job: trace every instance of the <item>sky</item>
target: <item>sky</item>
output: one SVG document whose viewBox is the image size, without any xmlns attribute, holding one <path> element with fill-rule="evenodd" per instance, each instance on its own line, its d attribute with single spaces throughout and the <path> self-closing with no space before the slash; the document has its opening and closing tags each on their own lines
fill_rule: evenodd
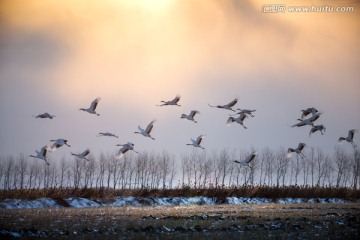
<svg viewBox="0 0 360 240">
<path fill-rule="evenodd" d="M 280 13 L 263 12 L 272 5 L 281 4 L 285 1 L 269 0 L 110 0 L 48 1 L 0 0 L 0 156 L 30 155 L 53 139 L 61 138 L 68 139 L 71 148 L 64 147 L 52 153 L 53 158 L 69 157 L 71 152 L 80 153 L 88 147 L 96 157 L 101 153 L 114 153 L 119 149 L 115 144 L 133 142 L 137 151 L 159 152 L 166 151 L 179 159 L 181 155 L 191 151 L 192 147 L 185 145 L 202 134 L 207 135 L 202 143 L 207 152 L 242 149 L 248 150 L 268 147 L 276 150 L 280 147 L 296 147 L 300 141 L 311 147 L 319 147 L 328 153 L 332 153 L 340 136 L 347 136 L 348 129 L 360 129 L 360 13 L 360 1 L 286 1 L 286 10 Z M 309 138 L 310 127 L 292 128 L 301 114 L 300 110 L 313 106 L 324 112 L 316 124 L 323 124 L 328 129 L 323 136 L 317 133 Z M 228 103 L 235 98 L 239 99 L 235 108 L 256 109 L 255 117 L 244 120 L 248 130 L 237 124 L 225 125 L 231 111 L 209 107 L 208 104 L 221 105 Z M 300 6 L 332 6 L 353 7 L 353 12 L 289 12 L 288 7 L 293 5 Z M 156 118 L 152 134 L 154 141 L 134 133 L 139 125 L 143 128 Z M 102 97 L 97 109 L 101 116 L 94 116 L 78 109 L 87 108 L 96 97 Z M 177 94 L 181 95 L 180 107 L 174 106 L 157 107 L 160 101 L 173 99 Z M 196 123 L 180 118 L 182 113 L 188 114 L 192 110 L 200 110 Z M 54 119 L 36 119 L 32 116 L 46 112 L 56 115 Z M 112 132 L 120 138 L 98 137 L 98 132 Z M 345 142 L 341 147 L 350 152 L 353 147 Z M 358 132 L 354 140 L 360 146 L 360 136 Z"/>
</svg>

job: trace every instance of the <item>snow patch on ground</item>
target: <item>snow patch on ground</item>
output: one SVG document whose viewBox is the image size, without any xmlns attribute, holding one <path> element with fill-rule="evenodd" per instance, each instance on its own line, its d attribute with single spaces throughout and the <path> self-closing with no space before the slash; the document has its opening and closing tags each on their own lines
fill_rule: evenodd
<svg viewBox="0 0 360 240">
<path fill-rule="evenodd" d="M 136 207 L 149 206 L 177 206 L 200 205 L 214 205 L 220 202 L 216 198 L 202 197 L 204 196 L 196 197 L 162 197 L 160 198 L 150 197 L 116 196 L 113 202 L 102 202 L 101 199 L 97 200 L 92 200 L 84 198 L 74 197 L 63 199 L 68 203 L 70 207 L 77 208 L 93 207 L 112 206 L 114 207 L 119 206 L 123 207 L 128 206 Z M 236 205 L 243 204 L 269 204 L 273 203 L 278 204 L 314 203 L 337 203 L 356 202 L 360 202 L 360 199 L 353 201 L 335 198 L 325 199 L 327 198 L 313 198 L 309 199 L 301 198 L 283 198 L 275 200 L 266 198 L 254 198 L 232 197 L 227 197 L 224 202 L 220 203 Z M 0 208 L 7 209 L 36 208 L 61 208 L 62 206 L 54 200 L 50 198 L 40 198 L 35 200 L 30 200 L 8 199 L 0 201 Z"/>
<path fill-rule="evenodd" d="M 0 208 L 10 209 L 14 209 L 33 208 L 57 208 L 62 207 L 54 200 L 50 198 L 38 198 L 40 199 L 32 200 L 27 200 L 11 199 L 7 199 L 0 202 Z"/>
</svg>

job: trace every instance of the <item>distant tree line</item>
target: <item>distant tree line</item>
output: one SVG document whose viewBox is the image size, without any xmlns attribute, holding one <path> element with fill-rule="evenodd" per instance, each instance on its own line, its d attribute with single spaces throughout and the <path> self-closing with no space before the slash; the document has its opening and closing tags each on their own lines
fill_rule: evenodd
<svg viewBox="0 0 360 240">
<path fill-rule="evenodd" d="M 326 154 L 319 148 L 310 147 L 304 152 L 305 158 L 294 156 L 290 159 L 286 157 L 286 149 L 281 147 L 276 151 L 266 148 L 259 151 L 256 158 L 252 163 L 251 167 L 244 167 L 232 161 L 236 159 L 242 159 L 251 152 L 239 149 L 231 151 L 227 149 L 211 153 L 201 150 L 195 150 L 181 155 L 179 161 L 176 161 L 176 157 L 164 151 L 160 153 L 143 152 L 138 154 L 132 153 L 126 154 L 121 160 L 115 159 L 115 155 L 102 153 L 97 157 L 92 155 L 88 161 L 74 157 L 61 159 L 60 161 L 50 160 L 51 164 L 47 166 L 44 161 L 37 159 L 31 159 L 24 155 L 3 157 L 0 158 L 0 188 L 5 190 L 10 189 L 72 188 L 102 188 L 125 189 L 146 189 L 199 188 L 197 189 L 230 187 L 237 186 L 289 186 L 348 187 L 359 189 L 360 185 L 360 155 L 357 149 L 350 153 L 345 152 L 342 148 L 336 146 L 333 155 Z"/>
</svg>

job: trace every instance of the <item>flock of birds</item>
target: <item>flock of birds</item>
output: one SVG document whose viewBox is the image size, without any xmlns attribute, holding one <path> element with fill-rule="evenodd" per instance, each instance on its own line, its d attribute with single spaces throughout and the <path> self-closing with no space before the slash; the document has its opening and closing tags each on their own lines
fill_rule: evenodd
<svg viewBox="0 0 360 240">
<path fill-rule="evenodd" d="M 314 122 L 319 119 L 322 114 L 316 108 L 313 107 L 301 110 L 302 114 L 297 123 L 290 127 L 296 127 L 311 126 L 309 137 L 314 133 L 318 131 L 323 135 L 326 129 L 323 125 L 315 125 Z M 248 128 L 244 124 L 245 119 L 249 117 L 254 117 L 253 113 L 257 110 L 241 109 L 234 110 L 233 108 L 238 101 L 236 97 L 234 100 L 227 104 L 223 105 L 213 105 L 207 104 L 211 107 L 229 110 L 237 113 L 230 115 L 226 122 L 226 126 L 234 122 L 238 123 L 246 129 Z M 49 153 L 58 149 L 65 145 L 69 147 L 68 140 L 60 138 L 62 139 L 50 140 L 51 144 L 46 145 L 41 148 L 40 151 L 36 150 L 36 155 L 30 155 L 29 157 L 41 159 L 48 165 L 50 164 L 47 159 Z M 116 159 L 120 159 L 126 152 L 131 151 L 138 153 L 134 148 L 134 144 L 130 142 L 116 145 L 121 147 L 115 157 Z M 153 140 L 156 140 L 151 136 L 151 132 L 154 126 L 156 120 L 152 120 L 145 129 L 138 126 L 139 131 L 133 133 L 140 134 Z M 287 157 L 290 158 L 294 152 L 295 153 L 302 158 L 306 158 L 302 151 L 307 145 L 304 143 L 299 143 L 297 148 L 288 148 Z M 251 167 L 251 163 L 255 158 L 258 152 L 254 151 L 243 160 L 242 161 L 234 160 L 234 162 L 247 167 Z M 96 98 L 91 104 L 89 108 L 80 108 L 80 110 L 99 116 L 101 115 L 95 111 L 101 98 Z M 344 141 L 350 142 L 355 149 L 357 146 L 353 141 L 356 128 L 348 131 L 348 137 L 340 137 L 338 141 L 340 143 Z M 155 106 L 179 106 L 180 96 L 176 96 L 175 98 L 169 101 L 161 101 L 161 104 Z M 202 141 L 205 136 L 206 135 L 202 134 L 195 140 L 191 138 L 191 143 L 186 144 L 197 148 L 206 149 L 201 146 Z M 196 110 L 192 110 L 189 115 L 183 114 L 180 117 L 196 123 L 195 116 L 201 113 Z M 90 149 L 87 149 L 81 153 L 70 153 L 75 157 L 89 161 L 87 157 L 90 153 Z M 48 113 L 44 113 L 33 117 L 43 119 L 47 118 L 52 119 L 56 116 Z M 105 136 L 119 138 L 114 134 L 107 132 L 104 133 L 100 132 L 98 136 Z M 309 118 L 303 119 L 309 115 Z"/>
</svg>

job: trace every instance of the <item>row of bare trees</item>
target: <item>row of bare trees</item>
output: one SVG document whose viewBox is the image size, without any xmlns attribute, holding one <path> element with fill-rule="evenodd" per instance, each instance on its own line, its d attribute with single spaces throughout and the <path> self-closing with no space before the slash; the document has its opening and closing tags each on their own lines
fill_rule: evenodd
<svg viewBox="0 0 360 240">
<path fill-rule="evenodd" d="M 310 186 L 351 187 L 359 190 L 360 184 L 360 155 L 358 149 L 349 154 L 341 148 L 336 147 L 332 156 L 326 154 L 319 148 L 311 147 L 305 151 L 306 158 L 302 158 L 294 156 L 289 160 L 286 156 L 286 149 L 281 147 L 276 151 L 266 148 L 259 151 L 256 158 L 252 163 L 251 167 L 244 167 L 232 161 L 236 159 L 243 159 L 251 152 L 238 149 L 231 151 L 225 149 L 218 152 L 210 152 L 199 150 L 194 150 L 180 156 L 180 161 L 177 162 L 175 157 L 166 152 L 158 153 L 151 153 L 145 152 L 138 154 L 129 153 L 119 160 L 115 159 L 113 154 L 101 153 L 98 157 L 90 156 L 90 162 L 73 157 L 68 159 L 63 158 L 59 161 L 50 160 L 51 164 L 47 166 L 42 160 L 29 158 L 22 155 L 15 157 L 11 156 L 0 158 L 0 188 L 5 189 L 46 188 L 119 188 L 123 189 L 130 188 L 149 188 L 153 189 L 182 187 L 205 188 L 247 185 L 276 186 L 297 185 Z"/>
</svg>

